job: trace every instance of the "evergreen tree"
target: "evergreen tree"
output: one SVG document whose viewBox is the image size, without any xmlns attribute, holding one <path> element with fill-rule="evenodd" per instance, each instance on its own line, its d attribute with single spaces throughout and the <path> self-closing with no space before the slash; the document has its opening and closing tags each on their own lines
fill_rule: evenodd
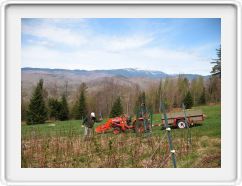
<svg viewBox="0 0 242 186">
<path fill-rule="evenodd" d="M 118 97 L 115 101 L 113 105 L 111 110 L 110 117 L 111 118 L 119 116 L 123 114 L 123 107 L 122 106 L 120 97 Z"/>
<path fill-rule="evenodd" d="M 48 100 L 49 114 L 49 115 L 52 119 L 53 117 L 55 120 L 59 119 L 59 114 L 61 105 L 60 104 L 60 103 L 57 99 L 51 98 Z"/>
<path fill-rule="evenodd" d="M 68 120 L 69 118 L 69 113 L 68 104 L 66 98 L 65 94 L 64 96 L 63 94 L 60 102 L 60 109 L 58 119 L 64 121 L 64 120 Z"/>
<path fill-rule="evenodd" d="M 183 101 L 186 108 L 187 109 L 188 109 L 192 108 L 193 104 L 193 99 L 190 91 L 188 91 Z"/>
<path fill-rule="evenodd" d="M 199 99 L 199 104 L 203 104 L 202 105 L 206 104 L 206 96 L 205 87 L 203 87 L 203 91 Z"/>
<path fill-rule="evenodd" d="M 80 119 L 79 106 L 79 102 L 78 101 L 74 103 L 72 108 L 71 111 L 71 117 L 75 119 Z"/>
<path fill-rule="evenodd" d="M 43 92 L 44 92 L 43 87 L 43 81 L 44 80 L 40 79 L 34 91 L 30 100 L 30 102 L 27 113 L 27 124 L 31 124 L 44 123 L 47 119 L 47 109 L 45 105 L 44 97 Z"/>
<path fill-rule="evenodd" d="M 86 91 L 87 87 L 85 83 L 82 83 L 80 89 L 79 103 L 78 108 L 79 115 L 79 119 L 82 119 L 86 117 L 88 112 L 86 102 Z"/>
<path fill-rule="evenodd" d="M 212 69 L 211 74 L 214 76 L 219 76 L 217 77 L 221 78 L 221 47 L 220 45 L 219 49 L 216 49 L 217 53 L 217 59 L 212 59 L 214 60 L 210 63 L 215 64 Z"/>
</svg>

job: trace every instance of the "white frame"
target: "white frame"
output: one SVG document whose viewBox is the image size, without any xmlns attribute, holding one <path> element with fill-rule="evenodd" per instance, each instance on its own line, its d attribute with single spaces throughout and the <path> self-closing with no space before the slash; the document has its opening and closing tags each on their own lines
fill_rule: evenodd
<svg viewBox="0 0 242 186">
<path fill-rule="evenodd" d="M 168 185 L 209 185 L 237 185 L 241 184 L 241 139 L 242 141 L 241 132 L 242 127 L 238 124 L 242 123 L 241 118 L 241 82 L 241 68 L 242 66 L 240 62 L 241 60 L 241 2 L 237 1 L 185 1 L 172 1 L 174 0 L 166 1 L 135 1 L 131 1 L 30 1 L 11 1 L 3 3 L 1 10 L 1 62 L 1 183 L 4 185 L 10 185 L 8 184 L 17 185 L 69 185 L 77 185 L 81 184 L 90 185 L 148 185 L 159 185 L 163 184 Z M 26 4 L 37 5 L 56 5 L 60 4 L 65 5 L 72 5 L 76 4 L 80 5 L 91 4 L 95 5 L 98 4 L 112 4 L 116 5 L 123 4 L 142 4 L 146 5 L 151 4 L 157 4 L 182 5 L 212 5 L 221 4 L 232 5 L 236 7 L 237 11 L 237 51 L 237 106 L 236 104 L 237 113 L 237 161 L 236 159 L 237 165 L 237 179 L 232 182 L 200 182 L 179 182 L 181 183 L 173 182 L 151 182 L 153 183 L 145 182 L 124 182 L 120 183 L 116 182 L 53 182 L 10 182 L 5 179 L 5 171 L 6 167 L 5 164 L 6 156 L 5 152 L 6 138 L 5 131 L 6 111 L 5 113 L 6 104 L 5 100 L 6 96 L 5 88 L 6 84 L 5 63 L 6 56 L 5 55 L 5 29 L 5 17 L 6 13 L 5 10 L 8 5 L 20 5 L 18 4 L 28 5 Z"/>
</svg>

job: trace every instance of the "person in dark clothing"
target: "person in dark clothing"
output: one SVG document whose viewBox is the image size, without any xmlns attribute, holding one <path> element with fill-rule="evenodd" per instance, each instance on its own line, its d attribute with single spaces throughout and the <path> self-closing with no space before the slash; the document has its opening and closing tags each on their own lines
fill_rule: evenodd
<svg viewBox="0 0 242 186">
<path fill-rule="evenodd" d="M 94 132 L 93 130 L 93 126 L 94 126 L 96 120 L 95 113 L 93 112 L 89 115 L 91 116 L 86 116 L 83 121 L 84 129 L 84 138 L 86 139 L 92 137 Z"/>
</svg>

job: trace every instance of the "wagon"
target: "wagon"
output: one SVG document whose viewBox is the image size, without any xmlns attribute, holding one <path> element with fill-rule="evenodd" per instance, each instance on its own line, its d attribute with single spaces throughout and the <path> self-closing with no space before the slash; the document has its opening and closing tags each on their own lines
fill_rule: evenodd
<svg viewBox="0 0 242 186">
<path fill-rule="evenodd" d="M 183 111 L 179 112 L 173 112 L 167 113 L 168 125 L 175 127 L 181 128 L 185 128 L 186 126 L 185 119 L 185 115 Z M 189 126 L 192 126 L 196 124 L 201 124 L 204 120 L 204 115 L 202 111 L 201 110 L 197 110 L 189 109 L 191 110 L 186 110 L 186 115 L 187 121 Z M 162 124 L 164 127 L 165 121 L 164 116 L 162 114 L 161 122 L 162 120 Z"/>
</svg>

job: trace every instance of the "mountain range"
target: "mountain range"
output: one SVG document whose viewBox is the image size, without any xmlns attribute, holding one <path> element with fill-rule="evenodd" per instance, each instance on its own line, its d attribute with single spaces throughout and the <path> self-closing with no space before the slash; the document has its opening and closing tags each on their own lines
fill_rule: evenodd
<svg viewBox="0 0 242 186">
<path fill-rule="evenodd" d="M 142 90 L 148 90 L 153 86 L 158 86 L 160 79 L 163 79 L 167 77 L 172 78 L 176 78 L 180 75 L 176 74 L 167 74 L 163 72 L 159 71 L 153 71 L 134 69 L 130 68 L 126 69 L 100 70 L 94 70 L 90 71 L 84 70 L 74 70 L 60 69 L 38 68 L 21 68 L 21 76 L 22 96 L 28 99 L 31 95 L 32 91 L 39 79 L 44 79 L 44 86 L 49 90 L 49 94 L 54 95 L 56 91 L 60 94 L 64 91 L 66 83 L 68 86 L 68 91 L 74 96 L 75 92 L 83 81 L 87 84 L 89 92 L 96 92 L 101 89 L 110 85 L 118 87 L 125 87 L 131 90 L 136 87 Z M 190 80 L 197 78 L 202 75 L 194 74 L 183 74 L 183 76 Z M 203 76 L 204 78 L 208 78 L 210 76 Z"/>
<path fill-rule="evenodd" d="M 174 78 L 179 76 L 179 74 L 168 74 L 161 71 L 140 70 L 139 69 L 129 68 L 121 69 L 101 70 L 89 70 L 91 71 L 85 70 L 75 70 L 59 69 L 39 68 L 32 68 L 26 67 L 21 69 L 22 70 L 22 74 L 39 74 L 57 76 L 70 76 L 83 77 L 87 78 L 88 77 L 93 78 L 110 77 L 114 77 L 135 78 L 145 78 L 158 79 L 162 79 L 168 77 L 174 77 Z M 180 74 L 190 80 L 194 79 L 200 76 L 202 76 L 198 74 Z M 206 78 L 209 76 L 203 76 Z"/>
</svg>

